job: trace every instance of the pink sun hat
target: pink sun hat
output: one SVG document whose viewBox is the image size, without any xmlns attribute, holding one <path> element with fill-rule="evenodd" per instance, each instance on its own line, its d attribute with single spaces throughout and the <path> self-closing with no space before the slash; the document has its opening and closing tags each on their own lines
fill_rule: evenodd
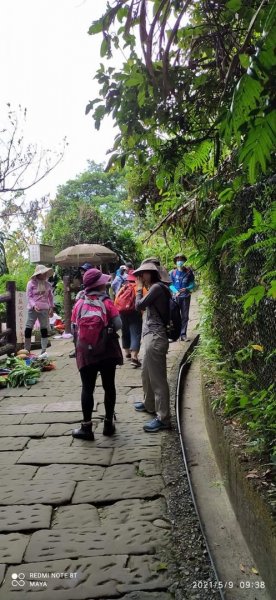
<svg viewBox="0 0 276 600">
<path fill-rule="evenodd" d="M 98 287 L 99 286 L 107 284 L 111 279 L 111 276 L 103 273 L 98 269 L 94 268 L 90 268 L 92 269 L 87 270 L 84 275 L 83 278 L 83 283 L 85 287 L 85 290 L 91 290 Z"/>
</svg>

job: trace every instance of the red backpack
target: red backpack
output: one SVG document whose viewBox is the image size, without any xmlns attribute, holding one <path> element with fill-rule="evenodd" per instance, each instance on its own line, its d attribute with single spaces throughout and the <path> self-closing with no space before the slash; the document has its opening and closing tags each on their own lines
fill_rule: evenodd
<svg viewBox="0 0 276 600">
<path fill-rule="evenodd" d="M 107 333 L 108 319 L 106 307 L 104 303 L 104 299 L 109 297 L 106 295 L 100 296 L 90 298 L 86 295 L 78 313 L 77 320 L 77 347 L 92 352 L 96 355 L 101 354 L 105 351 L 107 339 Z"/>
<path fill-rule="evenodd" d="M 115 299 L 114 303 L 120 313 L 126 313 L 134 311 L 135 309 L 136 289 L 136 285 L 129 282 L 124 284 L 120 289 Z"/>
</svg>

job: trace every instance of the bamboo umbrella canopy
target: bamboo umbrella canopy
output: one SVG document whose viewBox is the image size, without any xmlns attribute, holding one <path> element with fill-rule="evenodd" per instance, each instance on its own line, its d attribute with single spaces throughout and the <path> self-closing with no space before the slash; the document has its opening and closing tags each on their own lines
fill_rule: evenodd
<svg viewBox="0 0 276 600">
<path fill-rule="evenodd" d="M 78 267 L 87 262 L 88 262 L 94 265 L 100 265 L 106 263 L 116 262 L 118 258 L 116 254 L 108 248 L 102 245 L 96 244 L 80 244 L 78 245 L 72 246 L 65 249 L 58 253 L 55 257 L 55 263 L 61 266 Z"/>
</svg>

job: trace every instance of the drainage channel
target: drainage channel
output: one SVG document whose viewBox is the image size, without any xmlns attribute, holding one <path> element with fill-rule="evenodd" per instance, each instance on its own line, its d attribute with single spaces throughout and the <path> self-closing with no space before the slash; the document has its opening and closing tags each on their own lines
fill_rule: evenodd
<svg viewBox="0 0 276 600">
<path fill-rule="evenodd" d="M 185 470 L 192 500 L 214 575 L 214 580 L 210 594 L 216 590 L 222 600 L 271 600 L 266 591 L 264 583 L 258 575 L 251 573 L 254 562 L 250 552 L 241 532 L 240 528 L 224 487 L 212 450 L 205 426 L 202 398 L 199 360 L 191 361 L 192 347 L 179 370 L 177 382 L 176 397 L 176 417 L 180 443 Z M 203 591 L 211 582 L 200 582 Z M 245 573 L 241 570 L 245 566 Z"/>
</svg>

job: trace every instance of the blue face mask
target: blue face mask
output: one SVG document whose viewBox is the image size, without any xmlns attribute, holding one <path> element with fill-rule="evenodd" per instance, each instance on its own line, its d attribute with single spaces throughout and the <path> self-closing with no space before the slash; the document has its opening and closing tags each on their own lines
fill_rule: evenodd
<svg viewBox="0 0 276 600">
<path fill-rule="evenodd" d="M 179 269 L 180 268 L 184 265 L 184 261 L 180 261 L 182 260 L 178 261 L 177 260 L 176 265 Z"/>
</svg>

